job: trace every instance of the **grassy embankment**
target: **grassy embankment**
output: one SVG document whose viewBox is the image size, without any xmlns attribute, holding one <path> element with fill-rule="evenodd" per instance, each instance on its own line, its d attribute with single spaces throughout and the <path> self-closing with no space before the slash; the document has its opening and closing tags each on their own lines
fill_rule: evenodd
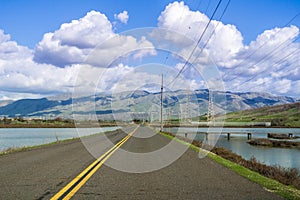
<svg viewBox="0 0 300 200">
<path fill-rule="evenodd" d="M 115 126 L 119 125 L 114 121 L 93 121 L 95 122 L 87 121 L 83 121 L 79 123 L 75 123 L 73 120 L 67 119 L 58 118 L 49 120 L 45 120 L 39 119 L 28 120 L 20 118 L 10 119 L 5 118 L 5 119 L 0 120 L 0 128 L 67 128 L 84 127 L 82 128 L 91 127 L 97 127 L 101 126 L 102 127 Z"/>
<path fill-rule="evenodd" d="M 274 106 L 270 106 L 254 109 L 245 110 L 227 113 L 225 116 L 216 116 L 216 121 L 224 121 L 218 119 L 220 118 L 225 119 L 225 123 L 224 126 L 235 127 L 248 127 L 247 125 L 243 125 L 243 123 L 262 122 L 271 122 L 271 127 L 300 127 L 300 102 L 296 102 L 298 103 L 287 104 Z M 194 125 L 189 123 L 181 122 L 177 119 L 173 119 L 165 121 L 165 127 L 170 127 L 182 125 L 185 126 L 205 126 L 203 125 Z M 195 117 L 189 120 L 196 122 L 207 122 L 207 116 L 198 116 L 200 117 Z M 226 125 L 226 121 L 227 122 L 241 123 L 241 125 Z"/>
<path fill-rule="evenodd" d="M 300 127 L 300 102 L 296 102 L 298 103 L 287 104 L 275 106 L 265 107 L 240 111 L 229 113 L 225 116 L 226 121 L 229 122 L 271 122 L 272 126 L 283 127 Z"/>
<path fill-rule="evenodd" d="M 253 158 L 249 161 L 244 159 L 240 156 L 233 153 L 223 148 L 215 148 L 210 152 L 209 152 L 202 148 L 202 143 L 198 141 L 189 141 L 188 139 L 180 137 L 179 139 L 174 137 L 174 135 L 170 133 L 160 133 L 163 135 L 186 145 L 190 145 L 190 149 L 191 148 L 198 152 L 206 154 L 210 158 L 214 160 L 224 166 L 232 170 L 242 176 L 260 185 L 270 192 L 273 192 L 287 199 L 293 200 L 296 199 L 300 199 L 300 180 L 299 173 L 297 169 L 285 169 L 280 167 L 274 166 L 268 166 L 258 162 Z"/>
<path fill-rule="evenodd" d="M 75 127 L 73 120 L 58 118 L 49 120 L 39 119 L 28 120 L 21 117 L 17 118 L 5 118 L 0 120 L 0 128 L 71 128 Z"/>
<path fill-rule="evenodd" d="M 33 146 L 16 147 L 11 147 L 4 150 L 0 151 L 0 156 L 9 154 L 14 153 L 20 152 L 27 151 L 34 149 L 42 148 L 45 147 L 61 143 L 71 142 L 70 141 L 80 140 L 80 138 L 70 138 L 72 139 L 58 140 L 50 143 L 44 144 Z"/>
</svg>

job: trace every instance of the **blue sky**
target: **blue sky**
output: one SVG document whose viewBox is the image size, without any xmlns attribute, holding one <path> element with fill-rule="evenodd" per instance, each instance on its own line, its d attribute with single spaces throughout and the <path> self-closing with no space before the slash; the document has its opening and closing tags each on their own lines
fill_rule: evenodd
<svg viewBox="0 0 300 200">
<path fill-rule="evenodd" d="M 27 0 L 1 0 L 0 8 L 0 100 L 26 98 L 35 98 L 67 92 L 71 92 L 78 83 L 74 83 L 79 70 L 81 74 L 99 73 L 94 82 L 85 85 L 95 85 L 99 78 L 99 74 L 103 73 L 103 66 L 96 68 L 90 67 L 84 68 L 91 71 L 82 73 L 82 63 L 99 41 L 112 36 L 120 36 L 122 32 L 145 27 L 163 28 L 181 33 L 185 36 L 197 41 L 217 4 L 218 0 L 187 0 L 181 3 L 176 1 L 158 0 L 147 1 L 135 0 L 113 0 L 109 1 L 95 0 L 84 1 L 80 0 Z M 207 47 L 202 40 L 198 48 L 204 47 L 203 52 L 213 60 L 223 79 L 225 90 L 238 91 L 251 91 L 268 92 L 277 95 L 300 97 L 300 76 L 299 63 L 300 51 L 299 38 L 300 16 L 296 17 L 290 24 L 286 23 L 300 12 L 300 0 L 232 0 L 223 18 L 219 21 L 220 16 L 228 1 L 223 0 L 204 39 L 208 40 Z M 155 49 L 168 40 L 165 36 L 154 41 L 149 38 L 143 40 L 134 33 L 136 41 L 128 36 L 125 42 L 112 47 L 121 55 L 125 49 L 138 48 L 149 48 L 133 52 L 130 56 L 137 59 L 131 63 L 124 59 L 105 72 L 120 77 L 125 73 L 135 73 L 137 77 L 142 75 L 134 70 L 138 63 L 147 65 L 147 61 L 160 61 L 159 65 L 169 64 L 175 71 L 179 71 L 183 65 L 183 61 L 170 56 L 169 62 L 165 63 L 164 59 L 167 55 Z M 188 68 L 183 75 L 186 80 L 176 85 L 189 85 L 194 89 L 206 87 L 210 84 L 202 78 L 196 77 L 196 71 L 202 68 L 197 66 L 195 70 Z M 118 77 L 113 80 L 105 76 L 102 81 L 105 89 L 118 87 L 132 89 L 139 87 L 128 83 L 118 84 Z M 181 53 L 177 50 L 171 55 L 192 52 L 187 40 L 179 44 L 175 38 L 172 44 L 183 45 Z M 111 49 L 102 48 L 101 55 L 112 54 L 101 59 L 104 60 L 114 56 Z M 149 80 L 159 80 L 159 71 L 156 77 L 149 77 Z M 137 83 L 137 85 L 152 85 L 149 83 Z M 80 77 L 84 80 L 89 78 Z M 210 39 L 209 33 L 213 35 Z"/>
<path fill-rule="evenodd" d="M 127 25 L 120 26 L 118 31 L 122 31 L 134 28 L 145 27 L 152 27 L 157 25 L 157 19 L 159 15 L 169 3 L 174 1 L 158 0 L 147 1 L 137 0 L 91 0 L 87 1 L 81 0 L 30 0 L 26 1 L 22 0 L 2 0 L 0 3 L 0 28 L 11 35 L 12 39 L 18 42 L 19 44 L 28 46 L 32 48 L 40 41 L 44 33 L 53 31 L 59 28 L 62 23 L 70 22 L 71 20 L 81 18 L 90 10 L 97 10 L 107 15 L 109 19 L 114 20 L 114 14 L 127 10 L 130 14 L 130 19 Z M 285 25 L 290 19 L 300 12 L 300 1 L 296 0 L 232 0 L 228 9 L 222 21 L 226 23 L 234 24 L 243 34 L 245 43 L 248 43 L 256 38 L 258 34 L 262 33 L 264 30 Z M 184 2 L 194 10 L 199 10 L 203 12 L 207 9 L 207 13 L 211 14 L 213 6 L 216 6 L 216 0 L 203 0 L 188 0 Z M 300 19 L 299 17 L 292 23 L 300 26 Z"/>
</svg>

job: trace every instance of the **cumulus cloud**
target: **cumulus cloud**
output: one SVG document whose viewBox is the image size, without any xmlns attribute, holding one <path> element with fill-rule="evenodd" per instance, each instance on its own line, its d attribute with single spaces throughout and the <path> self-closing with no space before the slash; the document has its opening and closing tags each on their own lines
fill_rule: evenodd
<svg viewBox="0 0 300 200">
<path fill-rule="evenodd" d="M 210 25 L 204 35 L 193 55 L 190 55 L 194 46 L 202 34 L 209 19 L 206 15 L 198 11 L 193 11 L 183 2 L 173 2 L 168 5 L 158 18 L 158 27 L 164 28 L 170 30 L 175 31 L 194 40 L 194 44 L 189 43 L 173 35 L 164 34 L 160 36 L 182 47 L 181 55 L 186 59 L 190 57 L 189 62 L 205 64 L 205 57 L 211 59 L 218 67 L 228 90 L 239 91 L 259 91 L 270 92 L 276 94 L 291 94 L 295 95 L 292 88 L 294 84 L 300 78 L 298 69 L 300 53 L 300 47 L 299 43 L 294 41 L 299 37 L 299 28 L 295 26 L 283 27 L 281 28 L 277 27 L 263 32 L 253 41 L 248 45 L 243 44 L 243 38 L 241 33 L 236 26 L 229 24 L 225 24 L 216 20 L 212 20 Z"/>
<path fill-rule="evenodd" d="M 106 69 L 98 67 L 104 67 L 114 59 L 127 53 L 130 52 L 134 59 L 141 58 L 146 55 L 155 55 L 155 51 L 152 44 L 144 37 L 136 38 L 132 36 L 121 35 L 114 33 L 110 22 L 105 15 L 95 11 L 90 11 L 87 15 L 80 19 L 64 24 L 57 30 L 51 33 L 46 33 L 34 50 L 19 45 L 10 39 L 10 35 L 6 34 L 0 29 L 0 90 L 2 94 L 1 99 L 8 99 L 10 94 L 12 99 L 22 97 L 35 97 L 60 93 L 71 93 L 75 87 L 83 90 L 94 90 L 97 85 L 96 81 Z M 110 91 L 116 81 L 117 75 L 127 71 L 129 68 L 123 65 L 112 66 L 108 69 L 112 74 L 102 79 L 102 86 L 96 88 L 100 91 Z M 85 64 L 84 61 L 92 62 L 93 65 Z"/>
<path fill-rule="evenodd" d="M 58 30 L 44 34 L 43 38 L 33 50 L 18 44 L 0 29 L 0 85 L 1 99 L 29 97 L 38 97 L 52 94 L 69 93 L 75 89 L 82 92 L 86 91 L 109 92 L 125 90 L 144 89 L 153 90 L 155 84 L 161 82 L 161 77 L 158 69 L 139 71 L 136 66 L 126 63 L 126 59 L 131 59 L 143 62 L 145 57 L 158 55 L 154 46 L 163 49 L 166 43 L 174 45 L 173 53 L 179 57 L 173 67 L 174 71 L 172 75 L 168 75 L 165 80 L 167 83 L 172 81 L 184 64 L 183 58 L 188 59 L 193 49 L 209 19 L 206 15 L 198 11 L 193 11 L 182 2 L 175 2 L 168 5 L 158 18 L 158 28 L 171 31 L 160 31 L 150 34 L 140 33 L 123 35 L 115 33 L 113 25 L 104 14 L 96 11 L 88 12 L 84 17 L 61 25 Z M 276 28 L 264 31 L 253 41 L 247 45 L 243 44 L 243 36 L 236 26 L 213 20 L 207 31 L 191 58 L 198 70 L 188 67 L 172 87 L 176 89 L 188 88 L 193 89 L 204 88 L 211 84 L 215 84 L 216 74 L 221 73 L 226 90 L 237 91 L 260 91 L 283 95 L 300 96 L 300 78 L 300 44 L 294 41 L 299 37 L 299 28 L 295 26 Z M 125 11 L 114 16 L 123 23 L 127 23 L 129 14 Z M 218 66 L 219 72 L 210 70 L 212 66 Z"/>
<path fill-rule="evenodd" d="M 160 71 L 161 69 L 161 65 L 151 65 L 154 71 L 151 73 L 149 73 L 149 66 L 142 66 L 138 67 L 134 66 L 130 66 L 119 63 L 119 64 L 112 66 L 109 68 L 100 68 L 94 67 L 90 65 L 82 66 L 78 72 L 78 76 L 76 80 L 75 87 L 75 91 L 80 94 L 85 93 L 93 94 L 96 92 L 117 93 L 126 91 L 143 90 L 155 92 L 159 92 L 160 90 L 161 75 Z M 179 84 L 172 85 L 172 84 L 166 85 L 168 90 L 172 90 L 187 89 L 185 90 L 198 89 L 200 84 L 204 82 L 194 80 L 189 78 L 179 77 L 177 81 Z M 165 76 L 164 79 L 166 83 L 170 83 L 178 71 L 173 69 L 169 69 L 168 76 Z"/>
<path fill-rule="evenodd" d="M 116 60 L 121 57 L 126 57 L 130 55 L 135 59 L 142 58 L 148 55 L 155 55 L 156 53 L 155 49 L 151 42 L 148 41 L 145 37 L 137 38 L 130 36 L 117 35 L 111 38 L 98 46 L 87 56 L 86 62 L 95 66 L 102 67 L 109 67 L 111 63 L 112 63 Z"/>
<path fill-rule="evenodd" d="M 6 60 L 10 60 L 21 59 L 29 58 L 32 56 L 32 52 L 29 48 L 22 46 L 18 45 L 15 41 L 11 41 L 10 39 L 10 35 L 9 34 L 5 34 L 3 30 L 0 29 L 0 61 Z"/>
<path fill-rule="evenodd" d="M 149 73 L 149 69 L 144 66 L 138 67 L 131 67 L 120 65 L 115 68 L 106 71 L 104 77 L 115 77 L 115 80 L 113 82 L 109 82 L 112 84 L 111 91 L 115 93 L 126 91 L 143 90 L 155 92 L 160 92 L 161 75 L 159 70 L 163 66 L 157 66 L 153 65 L 152 67 L 156 72 Z M 177 71 L 169 69 L 168 72 L 168 76 L 164 76 L 165 85 L 165 89 L 170 90 L 177 91 L 175 90 L 183 89 L 187 90 L 198 89 L 199 83 L 194 80 L 189 78 L 179 77 L 177 81 L 180 83 L 175 85 L 169 84 L 173 79 Z M 103 85 L 102 81 L 100 85 Z"/>
<path fill-rule="evenodd" d="M 141 47 L 145 47 L 146 42 L 150 46 L 152 45 L 148 42 L 143 40 L 143 38 L 140 40 L 128 36 L 124 36 L 114 33 L 112 24 L 104 14 L 96 11 L 90 11 L 84 17 L 69 23 L 62 24 L 59 29 L 52 33 L 46 33 L 35 49 L 34 60 L 39 63 L 52 64 L 56 66 L 63 67 L 69 65 L 82 63 L 88 59 L 89 55 L 95 51 L 102 51 L 103 54 L 98 54 L 98 61 L 105 60 L 100 66 L 101 67 L 108 65 L 106 61 L 124 53 L 124 49 L 135 49 Z M 126 22 L 128 18 L 125 17 L 128 16 L 126 11 L 118 15 L 120 19 Z M 142 54 L 138 51 L 140 57 L 147 53 Z"/>
<path fill-rule="evenodd" d="M 114 14 L 114 18 L 117 20 L 118 20 L 123 23 L 126 24 L 127 24 L 129 17 L 128 12 L 126 11 L 124 11 L 118 14 Z"/>
<path fill-rule="evenodd" d="M 300 79 L 299 79 L 296 81 L 292 82 L 292 86 L 291 86 L 293 89 L 290 94 L 294 95 L 299 97 L 300 91 Z"/>
<path fill-rule="evenodd" d="M 214 61 L 223 66 L 229 66 L 234 60 L 233 58 L 236 54 L 243 46 L 242 40 L 243 40 L 241 33 L 237 29 L 234 25 L 226 25 L 221 22 L 213 20 L 208 28 L 201 41 L 198 48 L 207 47 L 201 52 L 208 54 Z M 198 41 L 208 22 L 209 22 L 209 18 L 204 14 L 198 11 L 194 11 L 190 10 L 188 6 L 183 3 L 185 2 L 175 2 L 169 4 L 161 14 L 158 19 L 158 27 L 178 32 L 182 35 L 190 38 L 196 42 Z M 171 38 L 165 38 L 175 43 L 183 41 L 175 37 Z M 190 48 L 191 43 L 187 41 L 189 40 L 184 40 L 188 43 L 179 45 Z M 207 43 L 208 39 L 210 41 Z"/>
<path fill-rule="evenodd" d="M 0 43 L 3 43 L 8 41 L 9 39 L 10 41 L 10 36 L 9 35 L 4 33 L 4 31 L 0 29 Z"/>
<path fill-rule="evenodd" d="M 48 94 L 52 93 L 56 93 L 71 92 L 74 81 L 76 78 L 76 67 L 58 68 L 52 65 L 40 64 L 35 63 L 29 60 L 21 60 L 17 61 L 4 62 L 0 66 L 3 70 L 0 76 L 0 85 L 1 91 L 11 92 L 30 93 Z"/>
<path fill-rule="evenodd" d="M 34 60 L 37 62 L 42 63 L 53 64 L 57 66 L 63 67 L 71 64 L 82 63 L 86 58 L 93 48 L 95 48 L 98 44 L 115 35 L 112 30 L 112 25 L 105 15 L 99 12 L 95 11 L 90 11 L 82 18 L 78 20 L 73 20 L 72 22 L 63 24 L 61 25 L 60 29 L 52 33 L 46 33 L 35 49 Z"/>
<path fill-rule="evenodd" d="M 256 40 L 251 42 L 249 46 L 245 46 L 243 50 L 236 57 L 240 64 L 231 67 L 231 69 L 225 72 L 225 81 L 228 82 L 228 89 L 231 90 L 254 91 L 252 90 L 268 92 L 275 94 L 296 96 L 293 85 L 293 81 L 297 81 L 300 78 L 298 70 L 300 53 L 300 44 L 294 41 L 299 35 L 299 29 L 293 25 L 289 27 L 277 28 L 265 31 L 258 36 Z M 235 81 L 235 86 L 229 84 Z"/>
<path fill-rule="evenodd" d="M 25 97 L 35 97 L 52 93 L 71 92 L 73 83 L 76 77 L 76 67 L 68 67 L 64 69 L 59 68 L 53 65 L 37 63 L 33 61 L 33 57 L 34 51 L 26 47 L 17 44 L 17 42 L 11 40 L 9 35 L 4 33 L 4 31 L 0 30 L 0 86 L 1 98 L 5 99 L 9 98 L 9 94 L 11 94 L 11 98 L 14 99 L 22 96 Z M 23 95 L 17 95 L 18 93 Z"/>
</svg>

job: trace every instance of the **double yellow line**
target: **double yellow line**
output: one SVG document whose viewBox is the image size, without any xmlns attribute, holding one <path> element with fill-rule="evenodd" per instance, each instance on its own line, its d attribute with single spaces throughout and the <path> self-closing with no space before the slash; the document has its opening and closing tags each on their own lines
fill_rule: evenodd
<svg viewBox="0 0 300 200">
<path fill-rule="evenodd" d="M 87 181 L 104 163 L 110 156 L 128 140 L 134 133 L 138 128 L 140 126 L 138 126 L 131 132 L 119 142 L 100 157 L 96 160 L 77 176 L 68 184 L 55 195 L 50 199 L 53 200 L 66 200 L 71 199 L 74 195 Z"/>
</svg>

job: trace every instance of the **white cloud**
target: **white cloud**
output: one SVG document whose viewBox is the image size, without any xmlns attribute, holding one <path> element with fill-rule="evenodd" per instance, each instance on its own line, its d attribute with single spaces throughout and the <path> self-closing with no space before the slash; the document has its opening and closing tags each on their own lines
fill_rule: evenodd
<svg viewBox="0 0 300 200">
<path fill-rule="evenodd" d="M 281 94 L 284 94 L 290 91 L 291 87 L 291 85 L 292 81 L 287 79 L 282 79 L 274 82 L 275 84 L 274 83 L 275 89 L 275 91 Z"/>
<path fill-rule="evenodd" d="M 4 31 L 0 29 L 0 43 L 2 43 L 6 42 L 10 40 L 10 35 L 4 33 Z"/>
<path fill-rule="evenodd" d="M 293 81 L 299 80 L 300 76 L 298 71 L 300 52 L 300 45 L 293 40 L 299 35 L 299 29 L 294 26 L 289 26 L 291 27 L 277 28 L 265 31 L 260 35 L 258 36 L 256 40 L 251 42 L 249 46 L 245 46 L 243 50 L 236 56 L 240 64 L 232 66 L 232 68 L 225 73 L 226 77 L 225 81 L 229 81 L 228 86 L 228 90 L 257 91 L 262 91 L 282 95 L 288 95 L 299 96 L 300 94 L 293 90 Z M 235 86 L 231 83 L 236 82 Z"/>
<path fill-rule="evenodd" d="M 213 20 L 203 36 L 198 48 L 206 47 L 202 52 L 202 54 L 206 54 L 218 64 L 224 67 L 227 67 L 231 65 L 235 62 L 234 57 L 240 50 L 243 46 L 243 39 L 241 34 L 234 25 L 226 25 L 219 21 Z M 210 19 L 204 14 L 198 11 L 193 11 L 189 9 L 190 8 L 183 3 L 185 2 L 175 2 L 169 4 L 161 14 L 158 19 L 158 27 L 170 30 L 175 31 L 181 34 L 181 37 L 186 36 L 192 39 L 197 43 L 203 32 L 206 26 Z M 166 35 L 165 38 L 175 43 L 179 42 L 181 46 L 187 48 L 192 49 L 189 40 L 184 40 L 188 43 L 183 44 L 181 39 L 177 37 Z M 194 53 L 197 58 L 201 54 Z M 192 52 L 189 49 L 188 52 Z M 207 43 L 208 39 L 210 41 Z"/>
<path fill-rule="evenodd" d="M 145 90 L 155 92 L 160 92 L 161 75 L 159 71 L 155 73 L 149 73 L 149 70 L 142 66 L 141 68 L 131 67 L 120 65 L 113 69 L 107 70 L 104 77 L 115 77 L 114 81 L 109 83 L 112 83 L 111 91 L 115 93 L 124 91 Z M 167 76 L 164 77 L 165 89 L 176 91 L 182 89 L 186 90 L 197 89 L 200 84 L 194 80 L 189 78 L 179 77 L 177 81 L 178 84 L 170 84 L 176 74 L 176 71 L 169 71 Z M 101 85 L 105 85 L 102 83 L 101 81 Z M 155 66 L 152 67 L 156 68 Z"/>
<path fill-rule="evenodd" d="M 36 46 L 34 58 L 36 62 L 42 63 L 53 64 L 57 66 L 63 67 L 71 64 L 82 63 L 86 58 L 86 57 L 91 51 L 94 48 L 99 44 L 111 37 L 115 35 L 112 30 L 112 25 L 105 15 L 95 11 L 90 11 L 82 18 L 78 20 L 74 20 L 70 23 L 66 23 L 61 25 L 60 29 L 52 33 L 46 33 L 43 38 L 41 42 Z"/>
<path fill-rule="evenodd" d="M 100 43 L 111 37 L 115 35 L 112 30 L 112 26 L 110 22 L 105 15 L 99 12 L 95 11 L 90 11 L 82 18 L 78 20 L 74 20 L 70 23 L 66 23 L 61 25 L 60 29 L 56 31 L 53 38 L 61 41 L 61 45 L 74 46 L 80 49 L 93 48 Z"/>
<path fill-rule="evenodd" d="M 20 60 L 18 61 L 14 61 L 6 62 L 0 65 L 0 70 L 2 67 L 2 72 L 0 75 L 0 85 L 1 91 L 11 92 L 32 93 L 41 93 L 45 94 L 50 93 L 57 93 L 70 92 L 72 91 L 72 87 L 76 78 L 76 74 L 77 70 L 76 67 L 57 68 L 57 67 L 51 65 L 34 63 L 33 61 L 27 60 Z"/>
<path fill-rule="evenodd" d="M 91 52 L 86 59 L 86 63 L 92 64 L 99 67 L 109 67 L 109 65 L 119 58 L 124 57 L 128 57 L 132 55 L 134 59 L 140 59 L 148 55 L 156 55 L 156 52 L 151 42 L 149 42 L 144 36 L 138 39 L 132 36 L 117 35 L 104 42 L 95 48 Z"/>
<path fill-rule="evenodd" d="M 129 18 L 128 13 L 127 11 L 124 11 L 118 14 L 114 14 L 114 17 L 115 19 L 120 21 L 121 22 L 125 24 L 127 24 Z"/>
<path fill-rule="evenodd" d="M 260 46 L 264 45 L 263 46 L 260 50 L 261 51 L 271 50 L 269 49 L 272 48 L 279 46 L 282 44 L 287 43 L 292 41 L 296 38 L 299 33 L 299 29 L 295 26 L 289 26 L 291 27 L 276 28 L 269 30 L 264 31 L 264 32 L 257 37 L 256 40 L 251 42 L 249 46 L 249 50 L 256 50 L 261 47 Z"/>
<path fill-rule="evenodd" d="M 160 87 L 161 77 L 160 70 L 155 73 L 150 73 L 148 68 L 144 66 L 138 67 L 134 67 L 122 64 L 118 64 L 109 68 L 99 68 L 91 66 L 81 66 L 78 77 L 75 84 L 76 88 L 75 89 L 76 93 L 84 93 L 93 94 L 96 92 L 100 92 L 117 93 L 126 91 L 143 90 L 150 90 L 154 92 L 160 91 Z M 178 79 L 179 84 L 165 86 L 172 90 L 185 89 L 198 89 L 199 83 L 194 80 L 182 77 Z M 165 83 L 170 83 L 173 79 L 175 75 L 175 70 L 165 78 Z M 154 68 L 158 69 L 159 66 L 151 66 Z"/>
<path fill-rule="evenodd" d="M 153 90 L 155 84 L 161 81 L 160 74 L 153 74 L 148 71 L 139 71 L 126 62 L 128 58 L 143 62 L 143 57 L 156 55 L 155 45 L 164 45 L 171 42 L 175 46 L 174 51 L 179 56 L 188 58 L 193 48 L 209 19 L 206 15 L 198 11 L 192 11 L 182 2 L 175 2 L 168 5 L 158 18 L 158 27 L 172 31 L 159 32 L 147 35 L 141 32 L 132 35 L 128 34 L 121 35 L 114 32 L 112 23 L 108 20 L 106 16 L 96 11 L 91 11 L 80 19 L 64 24 L 56 31 L 45 34 L 34 50 L 19 45 L 0 29 L 0 99 L 31 97 L 38 97 L 52 94 L 73 92 L 74 87 L 80 91 L 88 91 L 107 92 L 123 90 L 133 90 L 137 88 Z M 173 85 L 173 89 L 181 89 L 185 88 L 196 89 L 209 85 L 199 75 L 209 76 L 207 80 L 211 82 L 216 76 L 209 77 L 212 71 L 203 69 L 208 65 L 202 65 L 208 63 L 217 65 L 224 78 L 226 89 L 234 91 L 260 91 L 283 95 L 300 96 L 300 78 L 300 44 L 294 41 L 299 35 L 299 27 L 293 26 L 271 29 L 265 31 L 248 45 L 244 45 L 242 35 L 234 25 L 220 22 L 213 20 L 192 59 L 196 61 L 200 75 L 193 69 L 188 68 Z M 129 13 L 125 11 L 114 16 L 123 23 L 127 23 Z M 183 65 L 181 60 L 174 64 L 174 70 L 178 72 Z M 166 83 L 171 82 L 176 74 L 166 77 Z M 200 50 L 206 43 L 210 36 L 212 36 L 203 51 Z M 104 69 L 117 59 L 121 59 L 108 68 Z M 153 41 L 149 39 L 148 35 L 155 37 Z M 174 30 L 179 34 L 171 34 Z M 184 39 L 185 36 L 192 39 Z M 214 62 L 210 63 L 211 58 Z"/>
<path fill-rule="evenodd" d="M 43 94 L 35 94 L 29 93 L 25 92 L 27 93 L 13 92 L 9 92 L 1 91 L 0 97 L 0 101 L 2 101 L 13 100 L 13 101 L 21 99 L 34 99 L 43 98 L 46 96 Z"/>
<path fill-rule="evenodd" d="M 291 91 L 291 95 L 296 96 L 298 96 L 299 99 L 300 89 L 300 78 L 299 80 L 292 82 L 292 87 L 291 85 L 292 90 Z"/>
<path fill-rule="evenodd" d="M 95 11 L 91 11 L 83 18 L 61 25 L 60 29 L 52 33 L 46 33 L 42 39 L 34 50 L 18 45 L 15 41 L 11 41 L 9 35 L 0 30 L 0 85 L 1 99 L 16 99 L 22 97 L 36 97 L 60 93 L 71 93 L 75 87 L 84 90 L 94 90 L 97 84 L 99 78 L 106 69 L 98 67 L 102 67 L 114 59 L 129 52 L 136 59 L 141 58 L 146 55 L 155 55 L 155 51 L 152 44 L 144 37 L 138 38 L 131 36 L 126 36 L 115 34 L 112 30 L 112 26 L 105 15 Z M 108 77 L 102 77 L 105 83 L 96 89 L 102 91 L 110 91 L 119 74 L 121 74 L 129 68 L 122 65 L 115 67 L 113 66 L 107 70 L 113 72 Z M 87 64 L 81 64 L 84 60 L 93 61 L 92 55 L 97 56 L 97 67 L 94 67 Z M 77 78 L 78 73 L 82 73 L 77 80 Z M 93 52 L 91 56 L 88 55 Z"/>
<path fill-rule="evenodd" d="M 15 41 L 11 41 L 10 39 L 10 35 L 6 34 L 4 34 L 4 31 L 0 29 L 0 63 L 2 59 L 3 60 L 12 60 L 29 58 L 32 56 L 32 52 L 29 48 L 22 46 L 18 45 Z"/>
<path fill-rule="evenodd" d="M 131 50 L 139 48 L 151 47 L 151 43 L 142 38 L 139 40 L 130 36 L 124 36 L 114 33 L 112 24 L 103 13 L 95 11 L 90 11 L 83 18 L 67 23 L 61 25 L 60 29 L 52 33 L 46 33 L 35 49 L 34 60 L 39 63 L 53 64 L 54 66 L 64 67 L 68 65 L 83 63 L 86 59 L 90 59 L 88 54 L 92 53 L 95 54 L 94 51 L 100 51 L 104 54 L 97 54 L 97 60 L 99 61 L 103 60 L 103 63 L 98 67 L 106 67 L 108 63 L 104 61 L 110 60 L 118 56 L 123 54 L 125 50 Z M 126 21 L 127 12 L 125 11 L 119 15 L 121 19 Z M 139 53 L 138 57 L 148 54 L 143 51 L 145 53 L 136 52 Z M 154 53 L 152 49 L 150 53 Z"/>
<path fill-rule="evenodd" d="M 18 45 L 15 41 L 11 41 L 9 35 L 5 35 L 1 29 L 0 32 L 0 85 L 1 99 L 8 99 L 6 98 L 17 99 L 23 97 L 38 97 L 52 93 L 71 92 L 73 83 L 76 76 L 76 67 L 68 67 L 64 69 L 58 68 L 56 66 L 47 64 L 40 64 L 33 61 L 33 51 L 26 47 Z"/>
<path fill-rule="evenodd" d="M 253 72 L 268 70 L 280 69 L 282 63 L 278 61 L 282 60 L 291 64 L 295 58 L 295 56 L 288 56 L 293 52 L 297 54 L 295 50 L 299 49 L 299 44 L 292 42 L 299 34 L 299 29 L 294 26 L 290 26 L 292 27 L 276 28 L 265 31 L 258 36 L 256 40 L 251 42 L 249 46 L 244 46 L 244 48 L 237 54 L 236 59 L 239 61 L 237 65 L 233 65 L 232 67 L 238 67 L 242 68 L 247 76 L 248 73 L 253 74 Z M 259 70 L 254 70 L 254 68 L 259 68 Z M 272 69 L 269 67 L 272 66 Z"/>
<path fill-rule="evenodd" d="M 216 20 L 212 20 L 210 25 L 196 50 L 189 61 L 199 62 L 203 64 L 207 61 L 203 58 L 208 57 L 216 64 L 223 75 L 224 80 L 228 90 L 251 91 L 257 91 L 270 92 L 276 94 L 295 95 L 292 90 L 293 82 L 299 80 L 300 76 L 299 70 L 300 44 L 294 41 L 299 35 L 299 28 L 293 25 L 288 27 L 276 28 L 265 31 L 247 46 L 243 44 L 243 37 L 237 27 L 231 24 L 224 24 Z M 195 41 L 194 44 L 188 43 L 188 40 L 183 40 L 177 36 L 165 34 L 159 36 L 182 46 L 181 54 L 185 58 L 189 58 L 195 44 L 198 40 L 209 20 L 206 15 L 198 11 L 192 11 L 182 2 L 173 2 L 168 5 L 158 18 L 158 27 L 174 31 L 191 38 Z M 201 50 L 204 46 L 206 48 Z"/>
<path fill-rule="evenodd" d="M 199 36 L 199 32 L 200 32 L 204 29 L 206 24 L 209 20 L 207 16 L 203 14 L 198 11 L 194 12 L 189 9 L 190 8 L 183 3 L 185 2 L 173 2 L 175 3 L 170 3 L 161 14 L 158 18 L 158 27 L 163 28 L 170 29 L 178 32 L 184 35 L 187 35 L 196 40 Z"/>
</svg>

